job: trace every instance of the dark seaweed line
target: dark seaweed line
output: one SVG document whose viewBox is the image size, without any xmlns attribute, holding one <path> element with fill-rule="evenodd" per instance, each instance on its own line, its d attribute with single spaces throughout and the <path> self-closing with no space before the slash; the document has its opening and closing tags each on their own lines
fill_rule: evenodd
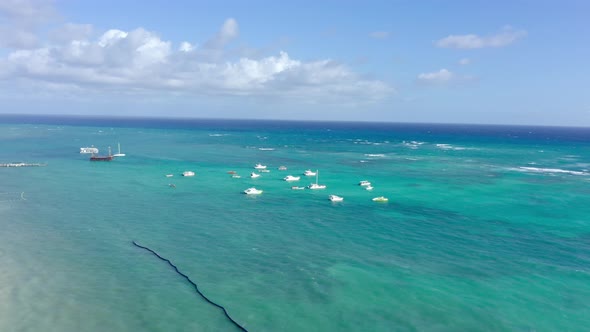
<svg viewBox="0 0 590 332">
<path fill-rule="evenodd" d="M 197 293 L 206 301 L 212 305 L 219 308 L 223 310 L 225 316 L 237 327 L 241 330 L 247 332 L 248 330 L 241 325 L 232 318 L 224 307 L 214 302 L 205 296 L 198 288 L 197 284 L 192 281 L 188 276 L 183 273 L 169 260 L 163 257 L 153 250 L 147 247 L 138 244 L 134 241 L 131 242 L 138 247 L 146 250 L 150 252 L 163 261 L 167 262 L 176 272 L 187 280 L 194 288 Z"/>
</svg>

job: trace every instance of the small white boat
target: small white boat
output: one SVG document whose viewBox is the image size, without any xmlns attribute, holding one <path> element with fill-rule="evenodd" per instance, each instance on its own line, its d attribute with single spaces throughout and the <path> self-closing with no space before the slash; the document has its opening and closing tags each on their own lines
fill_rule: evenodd
<svg viewBox="0 0 590 332">
<path fill-rule="evenodd" d="M 319 172 L 320 171 L 317 171 L 315 172 L 316 176 L 316 182 L 312 184 L 309 185 L 308 188 L 314 190 L 321 189 L 325 189 L 326 187 L 326 185 L 322 185 L 318 184 Z"/>
<path fill-rule="evenodd" d="M 122 157 L 127 156 L 123 153 L 121 153 L 120 143 L 118 143 L 118 153 L 117 153 L 112 156 L 117 157 Z"/>
<path fill-rule="evenodd" d="M 308 171 L 307 169 L 304 173 L 305 176 L 316 176 L 316 172 L 314 172 L 308 169 Z"/>
<path fill-rule="evenodd" d="M 241 178 L 241 176 L 240 175 L 235 174 L 231 176 L 233 177 L 231 178 Z"/>
<path fill-rule="evenodd" d="M 98 154 L 99 152 L 99 150 L 97 148 L 93 147 L 83 147 L 81 148 L 80 149 L 80 153 L 83 154 Z"/>
<path fill-rule="evenodd" d="M 383 196 L 379 196 L 381 197 L 376 197 L 372 199 L 372 201 L 377 202 L 388 202 L 388 198 L 387 198 Z"/>
<path fill-rule="evenodd" d="M 285 166 L 281 166 L 277 169 L 282 171 L 287 170 L 287 167 Z"/>
<path fill-rule="evenodd" d="M 342 202 L 344 199 L 345 198 L 335 195 L 329 195 L 329 199 L 333 202 Z"/>
<path fill-rule="evenodd" d="M 364 180 L 363 180 L 359 182 L 359 185 L 362 186 L 371 186 L 371 182 Z"/>
<path fill-rule="evenodd" d="M 186 177 L 190 177 L 195 176 L 195 173 L 191 171 L 186 171 L 181 174 Z"/>
<path fill-rule="evenodd" d="M 253 187 L 252 187 L 245 190 L 244 191 L 245 194 L 250 195 L 257 195 L 262 194 L 263 190 L 259 190 Z"/>
<path fill-rule="evenodd" d="M 289 175 L 287 176 L 282 180 L 287 181 L 299 181 L 300 179 L 300 177 L 299 176 L 295 176 Z"/>
<path fill-rule="evenodd" d="M 365 190 L 370 191 L 374 189 L 374 186 L 373 188 L 370 184 L 369 186 L 367 186 L 366 185 Z"/>
<path fill-rule="evenodd" d="M 266 165 L 258 164 L 256 164 L 254 168 L 258 170 L 266 169 L 267 167 Z"/>
<path fill-rule="evenodd" d="M 254 173 L 255 172 L 251 173 L 250 177 L 252 178 L 256 178 L 260 177 L 260 174 Z"/>
<path fill-rule="evenodd" d="M 173 177 L 173 174 L 166 174 L 165 176 L 169 178 L 169 177 Z"/>
<path fill-rule="evenodd" d="M 304 187 L 294 186 L 290 188 L 293 190 L 303 190 L 306 188 Z"/>
</svg>

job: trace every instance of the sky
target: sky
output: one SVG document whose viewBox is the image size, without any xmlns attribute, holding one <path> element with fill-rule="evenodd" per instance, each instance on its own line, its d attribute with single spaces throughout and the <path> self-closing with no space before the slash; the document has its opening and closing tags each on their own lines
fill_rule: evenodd
<svg viewBox="0 0 590 332">
<path fill-rule="evenodd" d="M 0 114 L 53 114 L 311 120 L 590 126 L 590 1 L 499 0 L 361 1 L 166 1 L 0 0 Z"/>
</svg>

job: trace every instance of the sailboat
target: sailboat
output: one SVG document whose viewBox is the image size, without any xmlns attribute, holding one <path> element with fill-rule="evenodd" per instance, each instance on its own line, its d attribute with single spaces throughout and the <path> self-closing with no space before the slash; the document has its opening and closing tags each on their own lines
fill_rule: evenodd
<svg viewBox="0 0 590 332">
<path fill-rule="evenodd" d="M 320 185 L 318 184 L 319 172 L 320 171 L 316 170 L 316 182 L 308 186 L 308 188 L 313 190 L 314 189 L 325 189 L 326 187 L 326 185 Z"/>
<path fill-rule="evenodd" d="M 117 153 L 112 156 L 117 157 L 124 157 L 125 155 L 126 154 L 122 153 L 121 154 L 120 143 L 118 143 L 118 153 Z"/>
</svg>

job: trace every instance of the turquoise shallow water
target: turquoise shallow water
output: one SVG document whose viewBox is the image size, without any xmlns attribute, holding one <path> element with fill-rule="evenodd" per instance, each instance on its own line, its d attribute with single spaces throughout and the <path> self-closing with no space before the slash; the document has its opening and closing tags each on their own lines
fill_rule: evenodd
<svg viewBox="0 0 590 332">
<path fill-rule="evenodd" d="M 226 306 L 233 317 L 251 331 L 584 331 L 590 320 L 590 129 L 461 126 L 304 123 L 236 121 L 179 121 L 54 118 L 49 120 L 0 118 L 0 161 L 46 162 L 46 168 L 0 168 L 0 331 L 229 331 L 235 329 L 219 311 L 196 296 L 188 284 L 161 261 L 131 245 L 133 239 L 158 251 L 194 279 L 205 294 Z M 299 175 L 307 168 L 320 170 L 320 182 L 329 186 L 325 191 L 291 191 L 292 184 L 280 180 L 288 174 Z M 108 163 L 91 163 L 78 148 L 93 145 L 104 151 L 119 142 L 127 156 Z M 247 176 L 260 161 L 272 171 L 252 180 Z M 260 197 L 250 197 L 240 193 L 252 185 L 265 191 Z M 373 192 L 362 191 L 357 182 L 367 179 L 373 183 Z M 373 203 L 370 198 L 383 195 L 391 200 L 385 204 Z M 344 203 L 330 203 L 328 194 L 344 196 Z M 179 176 L 185 169 L 198 173 L 193 178 Z M 244 176 L 234 180 L 226 173 L 233 170 Z M 299 185 L 308 185 L 313 179 L 303 177 Z M 289 170 L 277 171 L 281 164 Z"/>
</svg>

